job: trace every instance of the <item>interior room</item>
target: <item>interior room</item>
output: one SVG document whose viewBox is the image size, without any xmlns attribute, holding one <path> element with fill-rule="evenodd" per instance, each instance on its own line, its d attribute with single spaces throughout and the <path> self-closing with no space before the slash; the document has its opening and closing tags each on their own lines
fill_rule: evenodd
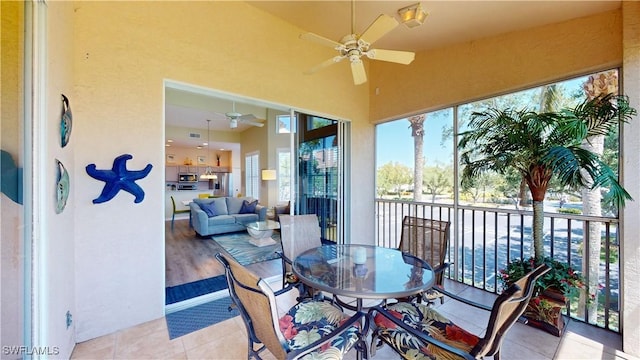
<svg viewBox="0 0 640 360">
<path fill-rule="evenodd" d="M 57 358 L 73 358 L 74 351 L 94 349 L 77 358 L 210 357 L 231 346 L 231 356 L 246 356 L 246 331 L 239 317 L 226 320 L 229 327 L 213 327 L 191 336 L 169 339 L 166 326 L 166 239 L 172 232 L 171 195 L 175 195 L 181 210 L 193 194 L 222 195 L 259 194 L 259 202 L 269 208 L 283 202 L 276 182 L 259 179 L 262 170 L 279 169 L 278 149 L 300 149 L 286 132 L 278 134 L 277 116 L 293 112 L 332 121 L 342 152 L 340 184 L 331 189 L 339 216 L 333 223 L 338 244 L 374 246 L 389 227 L 381 223 L 376 198 L 376 126 L 386 122 L 612 68 L 620 70 L 620 88 L 636 109 L 640 108 L 640 39 L 638 35 L 639 1 L 421 1 L 428 17 L 403 23 L 398 10 L 416 3 L 411 1 L 181 1 L 177 2 L 91 1 L 2 1 L 2 193 L 1 334 L 3 346 L 17 346 L 7 358 L 27 358 L 36 350 Z M 638 286 L 640 207 L 639 127 L 636 115 L 620 133 L 620 179 L 633 198 L 616 217 L 620 275 L 620 332 L 597 329 L 604 336 L 592 341 L 593 326 L 570 320 L 584 331 L 553 339 L 553 350 L 539 358 L 580 358 L 556 356 L 556 349 L 590 349 L 600 358 L 630 359 L 640 356 L 640 290 Z M 367 32 L 367 27 L 384 14 L 396 21 L 385 31 Z M 260 153 L 254 168 L 255 187 L 247 189 L 246 157 Z M 535 344 L 510 344 L 507 354 L 540 353 Z M 252 114 L 261 127 L 232 119 L 226 113 Z M 188 212 L 179 214 L 177 231 L 190 231 Z M 376 39 L 371 49 L 355 40 L 362 32 Z M 538 341 L 527 326 L 517 337 Z M 180 182 L 180 174 L 199 176 L 196 181 Z M 198 180 L 205 171 L 223 178 Z M 463 232 L 455 226 L 453 244 Z M 494 297 L 482 289 L 479 298 Z"/>
</svg>

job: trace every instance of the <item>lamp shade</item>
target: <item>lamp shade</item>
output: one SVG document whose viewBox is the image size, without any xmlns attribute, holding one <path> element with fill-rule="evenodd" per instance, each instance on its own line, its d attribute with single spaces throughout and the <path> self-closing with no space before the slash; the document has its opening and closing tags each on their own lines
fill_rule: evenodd
<svg viewBox="0 0 640 360">
<path fill-rule="evenodd" d="M 263 169 L 261 173 L 262 180 L 270 181 L 271 180 L 276 180 L 276 170 L 270 169 Z"/>
</svg>

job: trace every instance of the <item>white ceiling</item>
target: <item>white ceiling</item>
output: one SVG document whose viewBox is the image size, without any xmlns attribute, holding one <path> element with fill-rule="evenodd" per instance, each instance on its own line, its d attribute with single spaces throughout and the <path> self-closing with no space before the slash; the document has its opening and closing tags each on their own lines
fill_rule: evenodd
<svg viewBox="0 0 640 360">
<path fill-rule="evenodd" d="M 493 1 L 476 0 L 466 1 L 448 0 L 444 1 L 421 1 L 422 6 L 429 14 L 423 25 L 411 29 L 400 25 L 373 44 L 372 48 L 416 51 L 436 48 L 519 30 L 572 19 L 619 8 L 621 0 L 589 1 L 537 1 L 509 0 Z M 237 129 L 230 129 L 224 113 L 231 111 L 233 106 L 232 100 L 236 99 L 236 111 L 243 114 L 253 114 L 260 119 L 266 119 L 266 104 L 256 100 L 239 98 L 232 95 L 215 93 L 200 89 L 191 89 L 186 85 L 167 90 L 165 121 L 170 126 L 207 129 L 207 119 L 211 119 L 211 131 L 245 131 L 249 126 L 240 124 Z M 351 33 L 352 1 L 248 1 L 249 4 L 293 24 L 307 32 L 312 32 L 329 39 L 339 41 L 343 36 Z M 355 1 L 355 33 L 361 33 L 381 14 L 395 16 L 398 20 L 397 9 L 417 3 L 417 1 Z M 184 141 L 174 145 L 195 146 L 195 142 Z M 286 107 L 277 110 L 287 111 Z"/>
</svg>

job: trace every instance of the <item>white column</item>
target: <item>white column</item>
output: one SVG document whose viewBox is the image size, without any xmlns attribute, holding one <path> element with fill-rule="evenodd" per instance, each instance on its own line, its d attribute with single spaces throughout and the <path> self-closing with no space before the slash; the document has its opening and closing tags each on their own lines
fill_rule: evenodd
<svg viewBox="0 0 640 360">
<path fill-rule="evenodd" d="M 628 202 L 622 213 L 621 250 L 621 293 L 622 305 L 621 324 L 623 331 L 623 352 L 637 357 L 640 356 L 640 288 L 638 280 L 640 276 L 640 212 L 640 188 L 639 184 L 640 174 L 640 117 L 636 116 L 624 127 L 623 136 L 622 162 L 623 166 L 622 182 L 635 201 Z M 631 104 L 635 109 L 640 110 L 640 2 L 630 1 L 622 1 L 623 27 L 623 77 L 623 93 L 629 96 Z"/>
</svg>

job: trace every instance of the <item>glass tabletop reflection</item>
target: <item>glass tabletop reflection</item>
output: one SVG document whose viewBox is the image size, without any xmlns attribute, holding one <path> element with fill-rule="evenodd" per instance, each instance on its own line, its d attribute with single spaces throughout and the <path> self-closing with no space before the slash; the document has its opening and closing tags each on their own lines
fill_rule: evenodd
<svg viewBox="0 0 640 360">
<path fill-rule="evenodd" d="M 319 290 L 326 291 L 333 294 L 368 299 L 383 299 L 398 298 L 410 296 L 432 287 L 434 283 L 434 274 L 430 266 L 424 261 L 395 249 L 365 245 L 326 245 L 308 250 L 299 255 L 293 262 L 293 271 L 305 284 Z"/>
</svg>

